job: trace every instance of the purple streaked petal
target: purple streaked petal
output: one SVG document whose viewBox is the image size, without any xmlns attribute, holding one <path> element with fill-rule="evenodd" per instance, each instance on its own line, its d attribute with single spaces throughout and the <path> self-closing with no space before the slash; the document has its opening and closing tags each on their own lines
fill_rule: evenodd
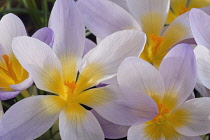
<svg viewBox="0 0 210 140">
<path fill-rule="evenodd" d="M 60 97 L 56 96 L 51 96 L 43 95 L 45 96 L 39 95 L 41 96 L 37 96 L 26 98 L 18 102 L 9 109 L 3 116 L 1 121 L 0 122 L 0 139 L 3 140 L 11 140 L 15 139 L 20 140 L 30 140 L 35 139 L 41 135 L 49 129 L 54 123 L 58 118 L 60 112 L 63 108 L 63 106 L 59 106 L 64 102 Z"/>
<path fill-rule="evenodd" d="M 83 19 L 79 9 L 78 9 L 74 0 L 56 0 L 50 16 L 49 22 L 49 26 L 54 32 L 54 42 L 53 49 L 56 54 L 60 60 L 62 64 L 63 69 L 62 67 L 64 77 L 64 81 L 76 81 L 77 72 L 78 72 L 79 63 L 82 57 L 84 51 L 85 41 L 85 27 Z M 71 71 L 70 73 L 68 72 Z"/>
<path fill-rule="evenodd" d="M 135 90 L 140 91 L 147 94 L 152 97 L 157 97 L 161 100 L 164 95 L 165 90 L 164 85 L 163 79 L 162 79 L 161 75 L 157 69 L 149 63 L 140 58 L 136 57 L 128 57 L 130 58 L 126 58 L 121 64 L 118 70 L 117 76 L 118 82 L 120 86 L 127 87 Z M 155 101 L 158 102 L 160 101 Z"/>
<path fill-rule="evenodd" d="M 86 38 L 85 41 L 85 46 L 83 54 L 83 56 L 89 52 L 89 51 L 95 47 L 96 47 L 96 44 L 92 41 Z"/>
<path fill-rule="evenodd" d="M 108 0 L 111 1 L 116 4 L 123 8 L 124 9 L 129 12 L 129 11 L 126 0 Z"/>
<path fill-rule="evenodd" d="M 73 104 L 70 104 L 60 113 L 59 118 L 59 126 L 61 138 L 63 140 L 104 140 L 104 135 L 99 123 L 95 117 L 91 112 L 86 110 L 80 105 L 76 103 L 71 103 Z"/>
<path fill-rule="evenodd" d="M 0 41 L 1 51 L 8 55 L 12 53 L 12 49 L 11 46 L 13 38 L 17 37 L 18 36 L 25 36 L 27 35 L 26 30 L 24 26 L 24 25 L 20 19 L 20 18 L 15 15 L 11 13 L 10 13 L 3 16 L 0 22 L 0 37 L 1 35 Z"/>
<path fill-rule="evenodd" d="M 117 31 L 119 31 L 129 29 L 135 29 L 141 31 L 140 27 L 133 17 L 125 10 L 116 4 L 111 2 L 107 0 L 78 0 L 77 4 L 83 14 L 87 28 L 95 35 L 101 39 L 102 39 L 111 34 Z"/>
<path fill-rule="evenodd" d="M 105 136 L 105 138 L 113 139 L 117 139 L 122 138 L 127 136 L 128 128 L 129 130 L 130 126 L 124 126 L 115 124 L 105 119 L 98 114 L 95 110 L 91 110 L 91 111 L 99 122 L 99 123 L 101 126 Z"/>
<path fill-rule="evenodd" d="M 35 32 L 32 36 L 34 38 L 36 38 L 45 43 L 52 48 L 54 41 L 54 34 L 53 30 L 47 27 L 44 27 Z"/>
<path fill-rule="evenodd" d="M 11 99 L 17 96 L 21 91 L 0 91 L 0 100 L 6 100 Z"/>
<path fill-rule="evenodd" d="M 136 124 L 142 123 L 150 120 L 156 116 L 157 112 L 157 108 L 156 104 L 153 99 L 144 93 L 138 92 L 134 90 L 127 88 L 116 86 L 106 86 L 106 87 L 91 89 L 84 92 L 78 97 L 78 102 L 92 108 L 101 116 L 107 120 L 117 124 L 122 125 L 130 126 Z"/>
<path fill-rule="evenodd" d="M 190 23 L 192 31 L 192 32 L 197 43 L 198 44 L 206 47 L 210 49 L 210 43 L 209 39 L 210 33 L 210 23 L 209 25 L 210 20 L 210 16 L 201 10 L 197 9 L 193 9 L 190 11 L 189 20 L 190 18 Z"/>
<path fill-rule="evenodd" d="M 197 83 L 195 87 L 196 90 L 204 97 L 210 97 L 210 89 L 206 88 L 205 86 L 200 83 Z"/>
<path fill-rule="evenodd" d="M 31 77 L 29 75 L 29 77 L 20 83 L 19 84 L 11 85 L 10 86 L 12 89 L 21 91 L 22 90 L 26 89 L 32 85 L 33 83 L 33 81 Z"/>
<path fill-rule="evenodd" d="M 192 49 L 190 45 L 186 44 L 179 44 L 172 48 L 164 58 L 160 66 L 159 70 L 163 78 L 165 85 L 165 93 L 167 97 L 171 97 L 172 100 L 175 96 L 177 99 L 178 100 L 176 104 L 180 104 L 184 102 L 189 96 L 192 92 L 195 86 L 196 82 L 196 66 L 195 57 Z M 176 100 L 173 100 L 174 101 L 176 102 Z"/>
</svg>

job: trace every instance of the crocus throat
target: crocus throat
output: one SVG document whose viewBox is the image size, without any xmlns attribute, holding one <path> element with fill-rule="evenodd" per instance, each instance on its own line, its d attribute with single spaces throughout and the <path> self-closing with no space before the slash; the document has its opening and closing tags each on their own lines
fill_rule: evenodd
<svg viewBox="0 0 210 140">
<path fill-rule="evenodd" d="M 163 108 L 165 107 L 161 104 L 156 105 L 158 106 L 158 115 L 157 116 L 153 118 L 152 122 L 154 123 L 161 124 L 167 121 L 167 114 L 171 111 L 167 108 Z"/>
<path fill-rule="evenodd" d="M 4 68 L 0 66 L 0 70 L 1 70 L 12 79 L 15 83 L 19 83 L 19 79 L 18 81 L 16 74 L 13 69 L 12 66 L 12 61 L 11 63 L 10 59 L 8 55 L 2 55 L 2 57 L 6 66 L 6 68 Z"/>
<path fill-rule="evenodd" d="M 179 15 L 183 14 L 190 10 L 190 9 L 184 6 L 181 6 L 180 8 Z"/>
<path fill-rule="evenodd" d="M 75 81 L 70 82 L 68 81 L 64 81 L 64 85 L 68 88 L 66 94 L 67 94 L 66 99 L 66 100 L 70 100 L 70 98 L 72 98 L 74 94 L 74 91 L 76 87 L 77 86 Z"/>
<path fill-rule="evenodd" d="M 151 34 L 150 37 L 152 41 L 151 47 L 152 49 L 153 54 L 151 55 L 155 55 L 156 54 L 158 49 L 160 45 L 163 40 L 163 37 L 154 35 L 155 34 Z"/>
</svg>

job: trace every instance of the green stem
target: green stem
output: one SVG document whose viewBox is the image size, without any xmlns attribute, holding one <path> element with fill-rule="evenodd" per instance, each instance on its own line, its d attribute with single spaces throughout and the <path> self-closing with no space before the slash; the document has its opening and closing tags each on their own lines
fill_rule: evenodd
<svg viewBox="0 0 210 140">
<path fill-rule="evenodd" d="M 30 95 L 27 90 L 23 90 L 21 93 L 21 95 L 25 98 L 30 97 Z"/>
</svg>

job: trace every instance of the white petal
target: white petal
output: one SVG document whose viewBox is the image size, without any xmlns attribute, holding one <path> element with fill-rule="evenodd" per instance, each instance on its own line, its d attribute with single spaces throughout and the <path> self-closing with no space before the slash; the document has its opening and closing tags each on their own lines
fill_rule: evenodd
<svg viewBox="0 0 210 140">
<path fill-rule="evenodd" d="M 210 104 L 210 98 L 208 97 L 204 97 L 200 98 L 192 99 L 183 104 L 183 105 L 179 108 L 184 109 L 189 113 L 185 116 L 181 116 L 186 118 L 186 122 L 185 125 L 179 126 L 178 125 L 175 129 L 180 133 L 187 136 L 197 136 L 206 134 L 210 132 L 210 112 L 209 108 Z"/>
<path fill-rule="evenodd" d="M 137 124 L 145 122 L 150 120 L 156 116 L 157 114 L 157 108 L 156 104 L 152 98 L 145 94 L 128 88 L 116 86 L 107 86 L 105 87 L 92 89 L 84 92 L 80 95 L 79 100 L 78 102 L 92 108 L 101 116 L 107 120 L 120 125 L 125 125 L 130 126 L 134 124 Z"/>
<path fill-rule="evenodd" d="M 210 88 L 210 74 L 209 76 L 210 70 L 210 52 L 206 47 L 198 45 L 194 50 L 196 58 L 197 65 L 197 69 L 198 77 L 199 80 L 205 87 Z"/>
<path fill-rule="evenodd" d="M 86 26 L 92 33 L 101 39 L 103 39 L 109 35 L 110 35 L 115 32 L 128 29 L 135 29 L 141 31 L 140 27 L 136 21 L 129 13 L 119 6 L 107 0 L 78 0 L 77 4 L 84 16 Z"/>
<path fill-rule="evenodd" d="M 163 78 L 165 85 L 165 90 L 166 88 L 165 95 L 166 99 L 164 100 L 173 99 L 170 101 L 174 101 L 176 105 L 177 105 L 184 102 L 189 96 L 192 92 L 195 86 L 196 80 L 196 70 L 195 57 L 192 49 L 190 45 L 186 44 L 180 44 L 178 45 L 177 45 L 169 51 L 169 52 L 164 58 L 160 66 L 159 70 Z"/>
<path fill-rule="evenodd" d="M 196 83 L 195 89 L 204 97 L 210 97 L 210 89 L 206 88 L 205 86 L 199 83 Z"/>
<path fill-rule="evenodd" d="M 12 49 L 11 46 L 13 38 L 19 36 L 25 36 L 27 35 L 26 30 L 21 20 L 16 15 L 9 13 L 11 14 L 5 14 L 7 15 L 3 16 L 0 22 L 0 43 L 3 50 L 1 50 L 5 52 L 3 53 L 8 55 L 12 53 Z"/>
<path fill-rule="evenodd" d="M 142 30 L 148 35 L 151 34 L 159 35 L 160 34 L 162 29 L 164 26 L 166 18 L 167 18 L 168 12 L 170 5 L 170 0 L 162 0 L 161 2 L 158 0 L 126 0 L 127 4 L 129 9 L 132 14 L 141 25 Z"/>
<path fill-rule="evenodd" d="M 108 0 L 111 1 L 116 4 L 120 6 L 124 9 L 129 12 L 129 9 L 128 9 L 126 0 Z"/>
<path fill-rule="evenodd" d="M 153 96 L 157 96 L 161 99 L 163 97 L 165 89 L 163 80 L 160 74 L 156 69 L 155 67 L 140 58 L 136 57 L 131 57 L 126 59 L 121 63 L 121 64 L 118 70 L 117 77 L 119 85 L 122 86 L 129 87 L 129 88 L 137 90 L 147 94 L 152 97 Z"/>
<path fill-rule="evenodd" d="M 197 44 L 202 45 L 208 48 L 210 48 L 210 42 L 208 36 L 209 38 L 210 32 L 210 26 L 209 24 L 210 20 L 210 16 L 201 10 L 197 9 L 192 9 L 190 12 L 190 16 L 189 14 L 191 28 L 195 39 L 197 43 Z"/>
<path fill-rule="evenodd" d="M 78 70 L 79 63 L 82 57 L 84 49 L 85 41 L 85 26 L 81 15 L 74 1 L 72 0 L 56 0 L 56 1 L 52 10 L 51 15 L 49 21 L 49 27 L 54 31 L 55 37 L 53 48 L 54 51 L 60 60 L 62 64 L 63 68 L 64 80 L 67 81 L 76 81 L 76 78 Z M 68 72 L 71 71 L 70 73 Z"/>
<path fill-rule="evenodd" d="M 29 77 L 20 83 L 19 84 L 11 85 L 10 86 L 12 89 L 21 91 L 22 90 L 29 88 L 33 83 L 33 81 L 30 75 Z"/>
<path fill-rule="evenodd" d="M 99 73 L 103 73 L 103 78 L 99 79 L 102 80 L 107 80 L 107 79 L 112 77 L 115 75 L 120 64 L 126 57 L 133 56 L 139 56 L 139 55 L 142 51 L 143 47 L 145 43 L 145 35 L 143 32 L 132 30 L 123 30 L 125 31 L 120 31 L 113 34 L 109 36 L 100 42 L 101 43 L 87 54 L 88 56 L 84 62 L 83 69 L 92 65 L 93 64 L 99 65 L 101 68 L 101 70 L 99 69 L 92 71 L 95 75 Z"/>
<path fill-rule="evenodd" d="M 59 120 L 59 125 L 60 133 L 62 140 L 104 140 L 104 137 L 103 132 L 99 124 L 99 123 L 95 117 L 90 111 L 86 111 L 81 105 L 77 104 L 70 104 L 67 108 L 60 113 Z"/>
<path fill-rule="evenodd" d="M 44 95 L 44 96 L 40 95 L 40 96 L 31 97 L 24 99 L 20 101 L 14 105 L 4 114 L 0 123 L 0 139 L 3 140 L 11 140 L 15 139 L 20 140 L 30 140 L 34 139 L 38 137 L 48 130 L 54 123 L 57 120 L 62 107 L 58 107 L 58 105 L 62 104 L 63 100 L 59 98 L 61 97 L 55 96 L 48 96 Z M 55 101 L 51 102 L 52 99 L 56 99 Z"/>
<path fill-rule="evenodd" d="M 62 86 L 63 88 L 62 72 L 61 68 L 62 70 L 61 64 L 57 57 L 50 47 L 45 44 L 37 39 L 28 37 L 18 37 L 13 40 L 13 45 L 12 43 L 14 53 L 21 64 L 29 73 L 32 78 L 37 86 L 39 88 L 46 91 L 52 92 L 58 94 L 63 92 Z"/>
</svg>

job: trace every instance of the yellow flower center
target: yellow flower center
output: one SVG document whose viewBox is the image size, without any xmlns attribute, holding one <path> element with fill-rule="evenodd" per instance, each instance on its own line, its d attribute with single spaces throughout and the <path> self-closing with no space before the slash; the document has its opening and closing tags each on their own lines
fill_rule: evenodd
<svg viewBox="0 0 210 140">
<path fill-rule="evenodd" d="M 157 116 L 153 118 L 152 122 L 154 123 L 161 124 L 165 123 L 167 120 L 167 116 L 170 111 L 168 108 L 163 108 L 165 107 L 161 104 L 158 104 L 158 115 Z"/>
<path fill-rule="evenodd" d="M 183 14 L 190 10 L 190 9 L 184 6 L 181 6 L 179 11 L 179 15 Z"/>
<path fill-rule="evenodd" d="M 67 87 L 66 96 L 65 97 L 66 101 L 68 101 L 72 100 L 75 96 L 75 92 L 74 92 L 77 85 L 76 86 L 76 81 L 68 82 L 70 81 L 64 81 L 64 85 Z"/>
<path fill-rule="evenodd" d="M 151 34 L 150 36 L 151 40 L 152 40 L 151 45 L 150 44 L 152 50 L 151 51 L 154 56 L 156 54 L 158 49 L 160 45 L 163 40 L 163 37 L 154 35 L 155 34 Z"/>
<path fill-rule="evenodd" d="M 2 55 L 2 57 L 6 66 L 6 68 L 4 68 L 0 66 L 0 70 L 1 70 L 8 76 L 16 83 L 19 83 L 19 81 L 17 77 L 15 72 L 14 71 L 12 67 L 12 61 L 11 63 L 10 59 L 8 55 Z"/>
</svg>

